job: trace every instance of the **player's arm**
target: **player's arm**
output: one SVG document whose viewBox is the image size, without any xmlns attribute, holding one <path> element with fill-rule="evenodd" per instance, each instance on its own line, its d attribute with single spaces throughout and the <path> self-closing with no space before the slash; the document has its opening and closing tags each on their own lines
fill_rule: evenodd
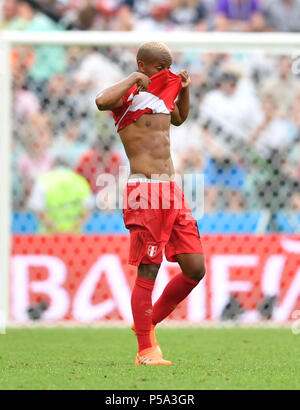
<svg viewBox="0 0 300 410">
<path fill-rule="evenodd" d="M 191 81 L 187 71 L 183 70 L 177 75 L 182 79 L 182 87 L 175 105 L 175 108 L 171 115 L 171 123 L 176 126 L 180 126 L 187 118 L 189 113 L 190 105 L 190 85 Z"/>
<path fill-rule="evenodd" d="M 138 72 L 134 72 L 126 78 L 111 86 L 101 91 L 96 98 L 96 105 L 100 111 L 113 110 L 122 106 L 123 102 L 122 98 L 126 93 L 133 85 L 138 84 L 141 90 L 147 90 L 150 83 L 150 79 L 145 75 Z"/>
</svg>

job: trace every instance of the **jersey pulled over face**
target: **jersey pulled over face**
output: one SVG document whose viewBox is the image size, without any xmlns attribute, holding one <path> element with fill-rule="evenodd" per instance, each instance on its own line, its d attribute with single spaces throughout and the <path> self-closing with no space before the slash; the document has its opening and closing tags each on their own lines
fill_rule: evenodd
<svg viewBox="0 0 300 410">
<path fill-rule="evenodd" d="M 113 110 L 113 115 L 118 132 L 119 131 L 134 122 L 144 114 L 171 114 L 175 107 L 175 101 L 182 87 L 182 82 L 180 77 L 173 73 L 168 69 L 164 69 L 150 78 L 151 82 L 147 91 L 140 91 L 138 86 L 136 83 L 123 97 L 123 105 L 119 108 Z"/>
</svg>

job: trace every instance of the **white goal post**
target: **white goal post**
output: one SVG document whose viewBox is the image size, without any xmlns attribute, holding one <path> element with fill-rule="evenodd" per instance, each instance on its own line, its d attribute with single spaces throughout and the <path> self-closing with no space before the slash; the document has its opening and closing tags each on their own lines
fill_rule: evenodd
<svg viewBox="0 0 300 410">
<path fill-rule="evenodd" d="M 11 113 L 10 109 L 11 105 L 10 56 L 10 43 L 2 40 L 0 36 L 0 94 L 1 98 L 0 109 L 0 193 L 1 197 L 0 202 L 0 334 L 5 332 L 6 324 L 8 319 L 9 271 L 10 248 L 11 238 L 10 230 L 11 228 L 11 212 L 10 195 L 11 191 L 10 182 L 10 175 L 11 171 L 10 167 L 11 139 L 11 128 L 10 130 Z"/>
<path fill-rule="evenodd" d="M 150 41 L 162 41 L 172 48 L 175 47 L 193 47 L 200 51 L 217 52 L 226 52 L 260 50 L 266 50 L 270 52 L 283 53 L 288 51 L 292 51 L 300 47 L 300 34 L 296 33 L 232 33 L 210 32 L 206 33 L 192 32 L 136 32 L 88 31 L 84 32 L 80 31 L 50 32 L 23 32 L 5 31 L 0 33 L 0 40 L 9 44 L 30 45 L 39 45 L 43 44 L 52 45 L 106 46 L 118 45 L 125 46 L 135 46 Z"/>
<path fill-rule="evenodd" d="M 10 56 L 11 47 L 15 45 L 57 45 L 68 46 L 72 45 L 85 46 L 137 46 L 148 41 L 161 41 L 167 44 L 172 49 L 182 50 L 188 48 L 196 49 L 200 52 L 239 52 L 266 51 L 271 53 L 291 55 L 300 49 L 300 34 L 282 33 L 223 33 L 171 32 L 167 33 L 157 32 L 153 33 L 129 32 L 78 32 L 74 31 L 66 32 L 24 32 L 2 31 L 0 35 L 0 190 L 1 194 L 0 209 L 0 333 L 4 331 L 9 313 L 9 272 L 11 237 L 11 217 L 12 213 L 10 196 L 11 190 L 10 178 L 11 170 L 11 93 Z"/>
</svg>

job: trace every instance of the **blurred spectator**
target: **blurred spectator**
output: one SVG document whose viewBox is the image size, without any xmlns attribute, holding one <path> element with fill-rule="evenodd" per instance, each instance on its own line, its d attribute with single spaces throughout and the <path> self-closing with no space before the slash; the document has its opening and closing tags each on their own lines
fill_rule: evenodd
<svg viewBox="0 0 300 410">
<path fill-rule="evenodd" d="M 62 162 L 57 162 L 54 170 L 40 175 L 36 182 L 29 201 L 29 207 L 38 214 L 40 221 L 39 232 L 48 234 L 55 233 L 67 233 L 65 232 L 79 233 L 82 229 L 93 203 L 89 186 L 86 180 L 74 172 L 65 167 Z"/>
<path fill-rule="evenodd" d="M 86 30 L 135 30 L 140 31 L 163 30 L 167 31 L 174 30 L 212 30 L 216 29 L 222 31 L 284 31 L 299 32 L 300 0 L 61 0 L 51 2 L 46 1 L 61 18 L 62 24 L 72 23 Z M 20 7 L 16 4 L 18 0 L 0 0 L 0 28 L 25 30 L 31 14 L 39 15 L 39 13 L 33 10 L 23 2 Z M 62 29 L 58 24 L 53 23 L 56 30 Z"/>
<path fill-rule="evenodd" d="M 226 207 L 231 211 L 237 211 L 243 209 L 243 200 L 242 195 L 245 176 L 245 170 L 239 165 L 240 159 L 236 148 L 241 143 L 249 139 L 257 121 L 260 113 L 260 108 L 258 102 L 252 99 L 251 94 L 246 93 L 241 87 L 241 82 L 239 73 L 234 69 L 226 69 L 221 76 L 219 89 L 208 92 L 200 107 L 200 116 L 203 127 L 203 138 L 204 138 L 208 156 L 204 170 L 205 182 L 207 188 L 206 203 L 209 211 Z M 253 116 L 248 116 L 250 111 Z M 252 119 L 256 117 L 255 121 Z"/>
<path fill-rule="evenodd" d="M 28 196 L 37 177 L 43 173 L 48 171 L 52 168 L 53 164 L 49 151 L 50 146 L 52 142 L 52 137 L 48 115 L 38 113 L 30 117 L 28 126 L 23 134 L 23 143 L 26 150 L 19 156 L 17 168 L 22 179 L 26 196 Z"/>
<path fill-rule="evenodd" d="M 203 146 L 203 141 L 199 137 L 199 124 L 197 120 L 188 119 L 179 127 L 171 127 L 170 134 L 171 149 L 172 151 L 174 164 L 177 172 L 178 172 L 182 175 L 184 174 L 186 159 L 191 151 L 194 151 L 198 155 L 199 159 L 203 162 L 203 152 L 205 152 L 205 146 Z M 190 138 L 182 138 L 182 135 L 188 135 Z"/>
<path fill-rule="evenodd" d="M 14 110 L 17 117 L 17 118 L 22 119 L 20 118 L 27 119 L 38 114 L 40 110 L 40 105 L 37 95 L 23 87 L 19 89 L 18 89 L 15 94 L 14 96 L 15 100 Z"/>
<path fill-rule="evenodd" d="M 175 29 L 176 27 L 175 23 L 171 21 L 170 15 L 171 9 L 171 5 L 169 0 L 133 0 L 131 1 L 126 1 L 126 4 L 130 6 L 134 14 L 134 19 L 133 30 L 140 31 L 170 31 Z"/>
<path fill-rule="evenodd" d="M 25 46 L 16 46 L 12 49 L 11 58 L 11 63 L 13 83 L 14 87 L 23 87 L 27 84 L 28 80 L 29 70 L 33 65 L 35 60 L 35 56 L 34 51 L 32 48 Z"/>
<path fill-rule="evenodd" d="M 295 144 L 290 147 L 289 154 L 289 160 L 291 167 L 289 173 L 292 177 L 300 183 L 300 93 L 298 93 L 291 108 L 290 117 L 298 131 L 298 138 Z M 291 209 L 300 212 L 300 194 L 299 189 L 295 189 L 291 201 Z"/>
<path fill-rule="evenodd" d="M 271 96 L 265 96 L 262 104 L 264 116 L 261 124 L 255 132 L 251 140 L 252 146 L 249 152 L 252 152 L 252 167 L 248 175 L 246 184 L 248 191 L 248 203 L 251 209 L 264 209 L 269 212 L 270 223 L 273 231 L 279 231 L 280 229 L 276 221 L 276 216 L 278 212 L 284 209 L 289 209 L 291 198 L 296 187 L 293 183 L 297 181 L 296 168 L 291 173 L 290 168 L 289 152 L 294 145 L 298 136 L 298 132 L 296 127 L 292 120 L 281 116 L 280 110 L 277 101 Z"/>
<path fill-rule="evenodd" d="M 24 2 L 17 2 L 15 18 L 11 19 L 6 28 L 10 30 L 23 30 L 27 29 L 28 26 L 34 17 L 35 14 L 33 9 L 32 8 L 28 3 Z"/>
<path fill-rule="evenodd" d="M 155 30 L 159 31 L 190 30 L 249 31 L 272 31 L 295 32 L 300 31 L 298 22 L 300 17 L 300 0 L 58 0 L 56 1 L 45 1 L 61 18 L 62 25 L 70 23 L 77 25 L 85 30 L 117 30 L 122 31 L 127 30 L 148 31 Z M 18 4 L 17 0 L 0 0 L 0 28 L 24 30 L 32 18 L 32 14 L 42 16 L 23 1 Z M 63 27 L 51 21 L 52 29 L 59 30 Z"/>
<path fill-rule="evenodd" d="M 11 22 L 13 21 L 17 14 L 17 0 L 1 0 L 0 5 L 0 30 L 3 29 L 8 29 Z"/>
<path fill-rule="evenodd" d="M 216 29 L 219 31 L 240 31 L 244 32 L 253 31 L 263 31 L 265 24 L 264 18 L 259 5 L 259 0 L 217 0 L 216 11 Z"/>
<path fill-rule="evenodd" d="M 66 68 L 66 60 L 64 48 L 60 46 L 50 46 L 44 45 L 42 46 L 38 46 L 34 48 L 34 52 L 35 56 L 34 61 L 29 70 L 31 79 L 35 88 L 40 89 L 51 76 L 62 71 Z M 28 3 L 21 1 L 17 3 L 17 12 L 16 17 L 12 19 L 6 28 L 12 30 L 21 30 L 34 32 L 59 30 L 63 29 L 58 24 L 54 23 L 51 19 L 44 15 L 36 12 Z M 44 64 L 46 60 L 49 64 Z"/>
<path fill-rule="evenodd" d="M 96 94 L 101 90 L 111 84 L 118 81 L 123 77 L 123 73 L 119 66 L 104 55 L 94 48 L 87 54 L 74 74 L 74 78 L 77 91 L 81 94 L 80 101 L 76 102 L 81 106 L 80 108 L 82 111 L 89 112 L 96 109 L 96 105 L 92 103 Z"/>
<path fill-rule="evenodd" d="M 292 62 L 290 57 L 286 56 L 280 57 L 274 74 L 262 84 L 262 88 L 261 91 L 263 95 L 268 95 L 272 97 L 277 105 L 282 114 L 286 114 L 291 108 L 295 100 L 296 95 L 300 92 L 300 80 L 292 72 Z"/>
<path fill-rule="evenodd" d="M 267 29 L 270 31 L 293 32 L 300 32 L 300 4 L 299 0 L 268 0 L 264 8 L 264 14 L 266 19 Z"/>
<path fill-rule="evenodd" d="M 280 152 L 284 152 L 284 160 L 287 159 L 286 155 L 296 139 L 297 135 L 297 129 L 291 118 L 288 118 L 282 115 L 278 102 L 272 96 L 268 95 L 262 99 L 262 106 L 264 114 L 263 121 L 262 123 L 255 132 L 251 140 L 255 145 L 257 151 L 265 158 L 271 158 L 274 151 Z"/>
<path fill-rule="evenodd" d="M 181 30 L 191 30 L 195 29 L 199 31 L 206 31 L 207 29 L 206 16 L 207 18 L 207 11 L 204 5 L 202 0 L 170 0 L 171 7 L 170 18 L 173 23 Z"/>
<path fill-rule="evenodd" d="M 104 30 L 119 30 L 121 31 L 126 30 L 130 30 L 132 26 L 131 15 L 127 13 L 126 1 L 122 0 L 97 0 L 97 8 L 99 12 L 97 19 L 97 25 L 99 29 Z"/>
<path fill-rule="evenodd" d="M 33 81 L 38 84 L 42 84 L 54 75 L 63 72 L 66 68 L 66 55 L 64 47 L 58 46 L 50 46 L 45 45 L 41 46 L 37 46 L 35 49 L 35 63 L 30 71 L 30 75 Z M 46 32 L 52 31 L 63 30 L 60 26 L 53 22 L 47 17 L 41 14 L 37 14 L 30 24 L 27 28 L 28 31 L 35 32 L 48 31 Z M 46 60 L 49 64 L 44 64 Z"/>
<path fill-rule="evenodd" d="M 198 194 L 202 192 L 202 188 L 201 184 L 204 182 L 203 178 L 204 154 L 203 156 L 204 150 L 199 145 L 199 134 L 197 143 L 192 144 L 192 143 L 185 141 L 185 147 L 182 147 L 179 158 L 175 155 L 173 155 L 174 164 L 176 168 L 176 177 L 180 177 L 177 181 L 182 184 L 182 188 L 189 203 L 192 211 L 196 219 L 198 214 L 200 218 L 203 215 L 199 215 L 200 208 L 199 210 L 200 202 L 194 199 L 199 199 Z M 176 165 L 176 159 L 179 159 L 179 163 L 178 161 Z M 186 134 L 190 137 L 192 135 Z"/>
<path fill-rule="evenodd" d="M 280 228 L 276 221 L 278 211 L 300 211 L 300 194 L 297 183 L 300 179 L 300 143 L 296 138 L 300 129 L 300 96 L 299 79 L 292 75 L 290 58 L 267 53 L 202 53 L 189 49 L 174 52 L 174 73 L 186 66 L 192 78 L 190 117 L 181 127 L 171 127 L 171 145 L 176 170 L 181 174 L 205 173 L 207 211 L 216 211 L 267 210 L 270 216 L 272 230 L 276 231 Z M 116 133 L 112 117 L 95 109 L 94 98 L 97 92 L 135 70 L 136 66 L 134 49 L 129 47 L 90 47 L 68 46 L 63 49 L 63 67 L 61 72 L 51 69 L 53 55 L 49 59 L 47 53 L 39 61 L 39 71 L 49 73 L 42 79 L 31 76 L 39 48 L 24 46 L 15 46 L 12 51 L 13 103 L 13 144 L 12 149 L 13 205 L 15 211 L 28 211 L 28 197 L 33 197 L 32 189 L 40 175 L 53 169 L 53 163 L 62 157 L 67 168 L 77 171 L 86 179 L 93 197 L 97 196 L 97 204 L 103 209 L 107 202 L 105 198 L 98 199 L 106 191 L 96 186 L 96 177 L 107 172 L 114 176 L 118 174 L 119 166 L 126 162 L 124 151 L 116 145 Z M 166 23 L 169 29 L 176 30 L 180 26 L 173 21 L 171 7 L 161 22 L 161 28 Z M 137 16 L 137 5 L 142 9 L 142 2 L 135 2 L 133 9 L 124 3 L 119 11 L 133 17 Z M 188 10 L 191 3 L 180 2 L 181 11 Z M 145 2 L 145 19 L 149 17 L 150 3 Z M 194 187 L 192 183 L 187 189 L 193 193 Z M 79 9 L 87 5 L 84 0 Z M 208 5 L 208 0 L 203 0 L 202 4 Z M 195 29 L 197 25 L 191 24 L 191 29 Z M 284 181 L 282 186 L 277 181 Z"/>
<path fill-rule="evenodd" d="M 300 131 L 300 91 L 298 91 L 297 95 L 296 95 L 294 100 L 293 103 L 290 108 L 291 108 L 289 113 L 294 123 Z M 300 155 L 299 158 L 300 160 Z"/>
<path fill-rule="evenodd" d="M 294 194 L 291 201 L 291 207 L 292 211 L 299 213 L 300 211 L 300 193 L 294 193 Z M 300 229 L 296 230 L 296 231 L 300 231 L 298 230 Z"/>
<path fill-rule="evenodd" d="M 24 180 L 21 176 L 20 171 L 18 167 L 19 158 L 23 153 L 21 146 L 18 142 L 16 138 L 13 138 L 12 143 L 11 167 L 12 191 L 12 205 L 14 211 L 19 211 L 26 210 L 26 205 L 25 200 L 26 196 Z"/>
<path fill-rule="evenodd" d="M 70 118 L 65 127 L 57 130 L 58 134 L 53 144 L 50 152 L 53 159 L 55 161 L 61 157 L 64 152 L 64 160 L 65 164 L 71 169 L 75 169 L 76 165 L 81 157 L 89 148 L 88 142 L 81 139 L 81 132 L 80 121 L 72 121 Z"/>
<path fill-rule="evenodd" d="M 97 15 L 97 9 L 94 5 L 89 5 L 79 11 L 78 17 L 78 21 L 81 27 L 85 30 L 90 30 L 95 28 L 95 22 Z"/>
<path fill-rule="evenodd" d="M 81 175 L 88 181 L 92 191 L 95 195 L 99 192 L 101 188 L 97 182 L 98 177 L 103 174 L 110 174 L 117 177 L 119 173 L 119 168 L 122 164 L 122 156 L 119 151 L 113 148 L 110 143 L 106 144 L 99 137 L 91 148 L 86 151 L 79 159 L 75 169 L 77 173 Z"/>
<path fill-rule="evenodd" d="M 47 111 L 50 116 L 52 129 L 55 136 L 62 132 L 64 133 L 68 123 L 75 119 L 75 109 L 78 108 L 73 100 L 68 80 L 65 74 L 57 74 L 51 78 L 45 86 L 41 99 L 42 109 Z"/>
</svg>

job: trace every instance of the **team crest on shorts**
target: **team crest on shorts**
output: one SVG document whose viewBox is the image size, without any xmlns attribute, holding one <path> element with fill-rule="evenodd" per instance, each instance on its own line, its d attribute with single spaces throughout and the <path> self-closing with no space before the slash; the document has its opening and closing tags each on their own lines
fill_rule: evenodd
<svg viewBox="0 0 300 410">
<path fill-rule="evenodd" d="M 158 246 L 154 245 L 149 245 L 148 248 L 147 253 L 149 257 L 152 257 L 156 256 L 158 250 Z"/>
</svg>

